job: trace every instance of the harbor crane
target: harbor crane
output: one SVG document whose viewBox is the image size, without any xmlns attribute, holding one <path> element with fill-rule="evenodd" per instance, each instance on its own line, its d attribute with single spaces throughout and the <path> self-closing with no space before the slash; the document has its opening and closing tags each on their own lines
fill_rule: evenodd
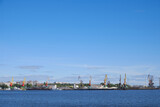
<svg viewBox="0 0 160 107">
<path fill-rule="evenodd" d="M 153 82 L 154 78 L 152 74 L 151 76 L 149 73 L 148 78 L 148 83 L 149 81 L 148 86 L 152 88 L 154 87 L 154 83 Z"/>
<path fill-rule="evenodd" d="M 108 79 L 107 77 L 107 73 L 105 76 L 104 83 L 104 87 L 106 87 L 106 83 Z"/>
</svg>

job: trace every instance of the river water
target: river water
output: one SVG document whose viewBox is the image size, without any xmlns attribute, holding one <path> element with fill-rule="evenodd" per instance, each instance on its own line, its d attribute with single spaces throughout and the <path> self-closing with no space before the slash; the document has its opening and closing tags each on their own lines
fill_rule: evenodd
<svg viewBox="0 0 160 107">
<path fill-rule="evenodd" d="M 63 107 L 72 107 L 79 106 L 94 107 L 119 106 L 126 107 L 130 106 L 135 107 L 160 107 L 160 90 L 81 90 L 65 90 L 60 91 L 56 90 L 58 91 L 0 91 L 0 107 L 54 107 L 58 106 Z"/>
</svg>

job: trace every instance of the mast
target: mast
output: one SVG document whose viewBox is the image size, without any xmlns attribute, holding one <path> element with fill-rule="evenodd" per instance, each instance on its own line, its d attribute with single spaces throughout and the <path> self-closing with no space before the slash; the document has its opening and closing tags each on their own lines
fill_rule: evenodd
<svg viewBox="0 0 160 107">
<path fill-rule="evenodd" d="M 49 77 L 48 80 L 47 80 L 45 85 L 47 88 L 49 79 Z"/>
<path fill-rule="evenodd" d="M 126 85 L 126 74 L 125 72 L 124 84 L 125 87 Z"/>
<path fill-rule="evenodd" d="M 147 87 L 146 83 L 147 79 L 146 75 L 145 77 L 145 87 Z"/>
<path fill-rule="evenodd" d="M 26 80 L 26 78 L 24 78 L 24 80 L 22 84 L 23 88 L 24 87 Z"/>
<path fill-rule="evenodd" d="M 12 87 L 13 83 L 13 78 L 12 76 L 12 81 L 10 83 L 10 89 Z"/>
<path fill-rule="evenodd" d="M 13 80 L 14 80 L 12 76 L 12 82 L 13 84 Z"/>
<path fill-rule="evenodd" d="M 92 77 L 90 75 L 89 85 L 91 88 L 91 83 Z"/>
<path fill-rule="evenodd" d="M 121 88 L 121 75 L 120 73 L 119 84 L 119 88 Z"/>
<path fill-rule="evenodd" d="M 121 76 L 120 74 L 119 84 L 121 85 Z"/>
<path fill-rule="evenodd" d="M 148 80 L 149 84 L 148 84 L 150 88 L 153 88 L 154 86 L 153 79 L 154 79 L 153 75 L 148 74 L 150 75 L 148 75 Z"/>
<path fill-rule="evenodd" d="M 107 73 L 105 76 L 104 83 L 104 87 L 106 87 L 107 77 Z"/>
</svg>

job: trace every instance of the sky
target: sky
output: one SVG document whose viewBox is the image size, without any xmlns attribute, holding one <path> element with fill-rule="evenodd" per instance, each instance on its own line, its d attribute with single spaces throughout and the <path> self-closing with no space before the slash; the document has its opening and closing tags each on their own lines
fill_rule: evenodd
<svg viewBox="0 0 160 107">
<path fill-rule="evenodd" d="M 92 83 L 99 83 L 103 82 L 106 74 L 108 75 L 108 80 L 112 83 L 118 83 L 120 74 L 123 79 L 126 72 L 127 76 L 127 83 L 133 85 L 145 85 L 145 79 L 149 73 L 154 76 L 155 85 L 159 85 L 160 69 L 160 0 L 25 0 L 0 0 L 0 81 L 10 81 L 13 76 L 15 81 L 19 81 L 26 77 L 26 80 L 32 80 L 45 81 L 49 78 L 50 82 L 58 81 L 61 82 L 78 82 L 78 77 L 79 75 L 84 82 L 89 82 L 89 77 L 92 76 Z"/>
</svg>

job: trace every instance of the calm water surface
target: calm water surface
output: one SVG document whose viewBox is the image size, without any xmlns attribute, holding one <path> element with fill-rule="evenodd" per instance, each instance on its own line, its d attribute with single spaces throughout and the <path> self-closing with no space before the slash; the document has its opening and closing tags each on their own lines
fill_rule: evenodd
<svg viewBox="0 0 160 107">
<path fill-rule="evenodd" d="M 97 91 L 93 90 L 94 91 L 87 90 L 83 91 L 71 90 L 69 90 L 64 91 L 0 91 L 0 107 L 53 107 L 57 106 L 66 107 L 84 106 L 88 107 L 92 107 L 105 106 L 103 107 L 109 106 L 107 107 L 114 106 L 120 106 L 125 107 L 123 106 L 128 106 L 137 107 L 135 106 L 144 107 L 142 106 L 149 107 L 160 107 L 160 90 L 101 90 Z"/>
</svg>

